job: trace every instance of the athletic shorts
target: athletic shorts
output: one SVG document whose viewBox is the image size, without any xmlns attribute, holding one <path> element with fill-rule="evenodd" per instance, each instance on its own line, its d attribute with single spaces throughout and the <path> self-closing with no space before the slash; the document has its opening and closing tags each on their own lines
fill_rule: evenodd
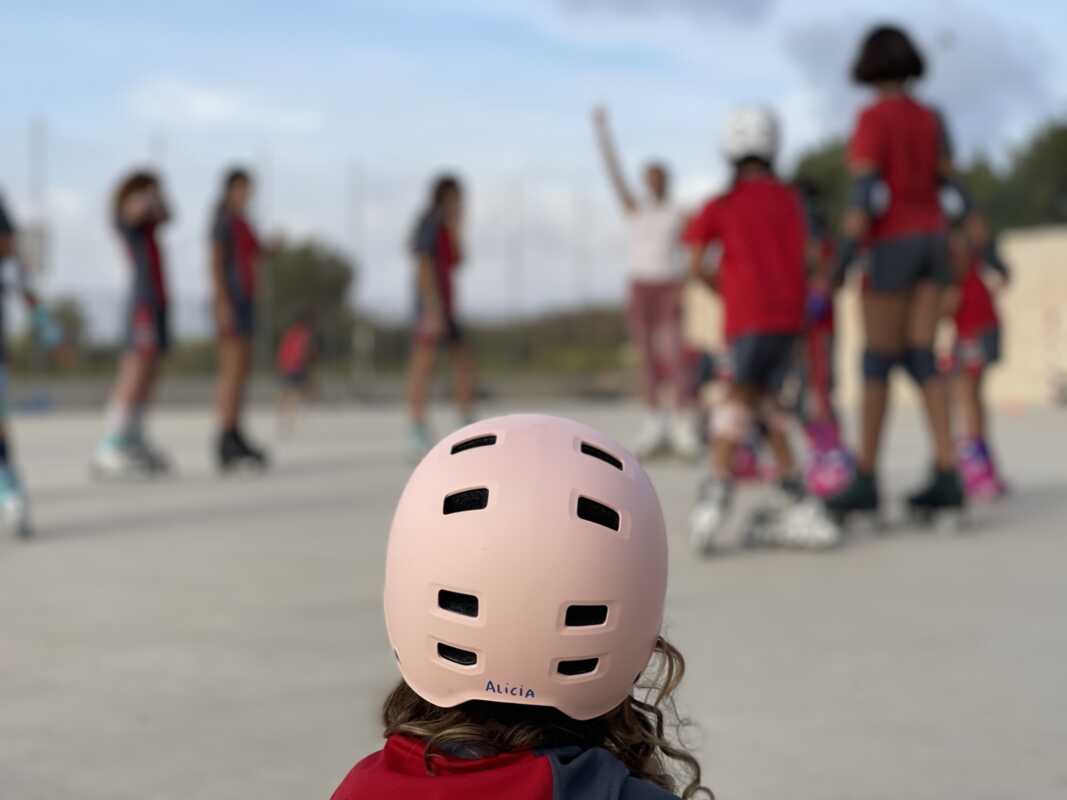
<svg viewBox="0 0 1067 800">
<path fill-rule="evenodd" d="M 255 332 L 255 304 L 253 300 L 231 297 L 229 301 L 232 323 L 231 328 L 223 333 L 226 335 L 245 339 L 252 338 Z"/>
<path fill-rule="evenodd" d="M 307 385 L 309 378 L 309 372 L 305 369 L 282 373 L 281 380 L 285 385 L 296 388 L 301 388 Z"/>
<path fill-rule="evenodd" d="M 891 238 L 876 242 L 870 248 L 868 265 L 869 289 L 881 292 L 897 292 L 909 290 L 921 281 L 930 280 L 942 286 L 949 286 L 953 281 L 947 236 L 942 233 L 922 233 Z"/>
<path fill-rule="evenodd" d="M 128 351 L 148 354 L 155 353 L 165 353 L 169 351 L 171 342 L 169 326 L 169 315 L 167 306 L 144 302 L 140 303 L 132 303 L 128 314 L 125 335 L 125 346 Z"/>
<path fill-rule="evenodd" d="M 999 327 L 991 327 L 971 336 L 958 338 L 956 342 L 953 355 L 954 364 L 957 371 L 977 374 L 1000 361 L 1001 355 L 1001 331 Z"/>
<path fill-rule="evenodd" d="M 461 344 L 465 338 L 464 332 L 455 315 L 451 310 L 445 310 L 442 329 L 435 332 L 430 325 L 430 317 L 424 310 L 421 302 L 417 302 L 414 326 L 414 337 L 419 343 L 455 346 Z"/>
<path fill-rule="evenodd" d="M 736 337 L 729 344 L 729 364 L 731 379 L 735 385 L 753 387 L 763 392 L 778 394 L 795 363 L 797 336 L 790 334 L 768 333 L 752 333 Z"/>
</svg>

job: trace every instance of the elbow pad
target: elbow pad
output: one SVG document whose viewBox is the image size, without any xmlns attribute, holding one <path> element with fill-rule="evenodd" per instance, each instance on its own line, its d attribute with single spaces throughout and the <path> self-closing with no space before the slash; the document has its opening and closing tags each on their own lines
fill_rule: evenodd
<svg viewBox="0 0 1067 800">
<path fill-rule="evenodd" d="M 883 216 L 889 208 L 890 200 L 890 191 L 888 186 L 877 172 L 871 172 L 854 178 L 849 193 L 848 204 L 850 208 L 857 209 L 863 212 L 873 219 Z"/>
<path fill-rule="evenodd" d="M 939 186 L 939 199 L 942 211 L 953 224 L 959 223 L 969 215 L 973 208 L 973 200 L 964 182 L 958 176 L 948 176 L 941 179 Z"/>
</svg>

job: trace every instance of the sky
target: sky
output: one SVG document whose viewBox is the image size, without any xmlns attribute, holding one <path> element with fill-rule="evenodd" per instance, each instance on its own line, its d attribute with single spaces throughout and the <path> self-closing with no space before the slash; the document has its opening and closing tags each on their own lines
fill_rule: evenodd
<svg viewBox="0 0 1067 800">
<path fill-rule="evenodd" d="M 374 315 L 402 317 L 410 307 L 411 271 L 404 244 L 433 174 L 445 168 L 462 174 L 469 191 L 469 257 L 461 288 L 462 304 L 472 316 L 505 317 L 623 297 L 625 266 L 621 218 L 598 163 L 589 117 L 593 104 L 608 106 L 630 176 L 651 156 L 672 165 L 680 201 L 693 206 L 723 185 L 727 173 L 716 147 L 723 115 L 737 103 L 770 103 L 781 114 L 785 137 L 783 167 L 805 148 L 846 132 L 865 96 L 845 79 L 857 42 L 871 23 L 890 21 L 911 29 L 926 52 L 931 71 L 918 93 L 944 110 L 961 154 L 987 152 L 1002 163 L 1035 126 L 1067 113 L 1067 14 L 1052 0 L 985 2 L 898 0 L 893 5 L 857 0 L 311 0 L 298 4 L 187 1 L 168 4 L 7 0 L 0 32 L 0 61 L 7 76 L 0 108 L 0 189 L 19 220 L 47 219 L 52 241 L 50 264 L 40 284 L 46 294 L 83 296 L 99 335 L 117 327 L 127 266 L 107 222 L 107 198 L 124 170 L 149 163 L 162 171 L 178 217 L 164 238 L 181 332 L 206 331 L 206 229 L 222 172 L 231 163 L 249 164 L 260 180 L 255 215 L 261 228 L 295 240 L 312 235 L 352 255 L 360 263 L 354 302 Z M 46 192 L 42 203 L 31 192 L 30 129 L 36 120 L 44 124 Z"/>
</svg>

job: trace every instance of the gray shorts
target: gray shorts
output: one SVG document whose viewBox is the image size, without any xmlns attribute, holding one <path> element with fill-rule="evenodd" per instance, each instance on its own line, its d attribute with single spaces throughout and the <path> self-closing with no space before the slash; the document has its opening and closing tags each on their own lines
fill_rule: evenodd
<svg viewBox="0 0 1067 800">
<path fill-rule="evenodd" d="M 954 365 L 958 372 L 980 373 L 990 366 L 1000 361 L 1001 355 L 1001 331 L 1000 326 L 988 328 L 975 335 L 957 339 L 954 350 Z"/>
<path fill-rule="evenodd" d="M 897 292 L 909 290 L 923 280 L 929 280 L 943 286 L 949 286 L 953 281 L 947 236 L 942 233 L 923 233 L 897 237 L 876 242 L 870 247 L 868 267 L 871 289 L 880 292 Z"/>
<path fill-rule="evenodd" d="M 731 341 L 729 347 L 730 374 L 734 384 L 754 388 L 763 392 L 777 394 L 794 366 L 798 337 L 792 334 L 768 333 L 755 333 L 740 335 Z"/>
</svg>

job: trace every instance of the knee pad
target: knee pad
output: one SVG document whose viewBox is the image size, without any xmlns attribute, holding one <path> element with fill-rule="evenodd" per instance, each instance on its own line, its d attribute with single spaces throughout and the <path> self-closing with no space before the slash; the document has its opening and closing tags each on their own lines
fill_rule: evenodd
<svg viewBox="0 0 1067 800">
<path fill-rule="evenodd" d="M 863 354 L 862 370 L 865 381 L 886 382 L 893 369 L 901 360 L 899 354 L 866 349 Z"/>
<path fill-rule="evenodd" d="M 715 409 L 712 420 L 712 430 L 715 437 L 734 442 L 739 442 L 744 440 L 748 434 L 751 426 L 752 416 L 748 408 L 739 402 L 729 401 Z"/>
<path fill-rule="evenodd" d="M 904 367 L 912 379 L 920 386 L 938 375 L 937 360 L 932 348 L 909 348 L 905 354 Z"/>
</svg>

